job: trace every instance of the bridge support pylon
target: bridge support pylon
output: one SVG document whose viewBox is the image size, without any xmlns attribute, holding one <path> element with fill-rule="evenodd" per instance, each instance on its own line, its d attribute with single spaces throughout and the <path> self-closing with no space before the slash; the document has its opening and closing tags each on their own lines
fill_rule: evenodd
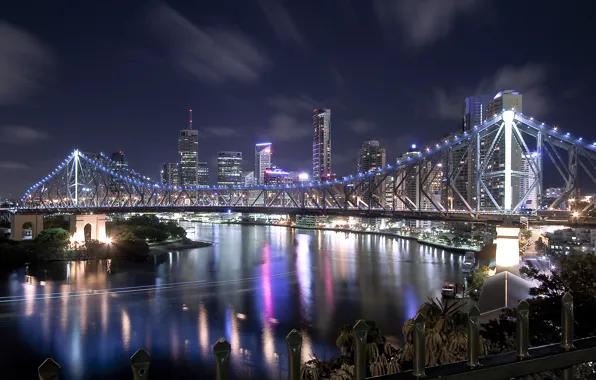
<svg viewBox="0 0 596 380">
<path fill-rule="evenodd" d="M 106 227 L 106 214 L 78 214 L 74 216 L 74 228 L 73 241 L 79 243 L 83 243 L 87 240 L 96 240 L 100 242 L 107 242 Z M 88 231 L 85 230 L 88 226 Z M 71 218 L 71 224 L 73 223 Z"/>
<path fill-rule="evenodd" d="M 43 219 L 43 215 L 35 214 L 12 214 L 10 219 L 11 223 L 11 239 L 15 241 L 23 241 L 23 234 L 24 230 L 31 230 L 31 239 L 35 239 L 44 228 Z"/>
</svg>

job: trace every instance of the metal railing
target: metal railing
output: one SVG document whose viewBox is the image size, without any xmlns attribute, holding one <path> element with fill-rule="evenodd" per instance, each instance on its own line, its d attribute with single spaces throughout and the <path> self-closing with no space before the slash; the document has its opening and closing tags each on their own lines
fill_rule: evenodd
<svg viewBox="0 0 596 380">
<path fill-rule="evenodd" d="M 479 310 L 475 305 L 469 310 L 467 328 L 468 344 L 466 361 L 426 368 L 425 335 L 426 318 L 421 314 L 415 316 L 413 330 L 413 357 L 412 370 L 373 378 L 380 380 L 433 379 L 450 380 L 471 380 L 475 379 L 490 380 L 509 379 L 548 371 L 561 370 L 561 380 L 572 380 L 572 366 L 596 360 L 596 336 L 573 341 L 573 328 L 574 322 L 573 299 L 569 292 L 562 297 L 562 310 L 561 343 L 533 348 L 529 348 L 529 305 L 527 301 L 519 301 L 516 311 L 516 351 L 480 358 L 480 335 Z M 354 380 L 367 380 L 367 355 L 366 348 L 369 326 L 361 319 L 354 325 Z M 298 331 L 292 330 L 286 338 L 288 351 L 289 380 L 299 380 L 301 375 L 301 359 L 302 337 Z M 227 380 L 231 349 L 231 344 L 221 337 L 213 347 L 216 365 L 216 380 Z M 131 358 L 133 380 L 148 379 L 151 357 L 147 351 L 139 349 Z M 38 369 L 39 380 L 55 380 L 60 378 L 60 365 L 48 357 Z"/>
</svg>

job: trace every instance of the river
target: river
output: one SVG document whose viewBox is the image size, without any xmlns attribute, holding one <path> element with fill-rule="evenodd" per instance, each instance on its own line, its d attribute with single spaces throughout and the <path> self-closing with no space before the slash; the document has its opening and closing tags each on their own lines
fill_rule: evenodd
<svg viewBox="0 0 596 380">
<path fill-rule="evenodd" d="M 414 241 L 371 235 L 262 226 L 186 224 L 190 238 L 214 242 L 210 247 L 174 252 L 142 264 L 111 261 L 94 261 L 32 265 L 0 277 L 0 326 L 2 354 L 0 362 L 5 371 L 20 374 L 19 378 L 36 378 L 37 366 L 49 355 L 62 365 L 64 379 L 132 379 L 128 358 L 139 348 L 144 348 L 152 354 L 151 379 L 179 379 L 214 378 L 213 342 L 224 336 L 232 344 L 231 371 L 234 379 L 283 379 L 287 377 L 287 350 L 284 338 L 293 327 L 303 334 L 303 361 L 315 356 L 322 358 L 336 354 L 335 341 L 342 326 L 362 318 L 375 320 L 383 333 L 400 339 L 402 322 L 413 316 L 427 297 L 439 296 L 442 283 L 446 281 L 462 281 L 461 256 L 419 244 Z"/>
</svg>

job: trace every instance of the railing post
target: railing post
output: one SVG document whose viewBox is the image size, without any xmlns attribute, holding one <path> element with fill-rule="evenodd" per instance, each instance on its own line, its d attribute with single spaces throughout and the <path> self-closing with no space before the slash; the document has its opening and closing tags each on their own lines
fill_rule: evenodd
<svg viewBox="0 0 596 380">
<path fill-rule="evenodd" d="M 523 300 L 518 303 L 517 310 L 516 333 L 516 354 L 518 359 L 523 359 L 529 357 L 529 305 L 527 301 Z"/>
<path fill-rule="evenodd" d="M 562 328 L 561 347 L 566 350 L 570 350 L 574 348 L 573 342 L 574 330 L 574 315 L 573 298 L 570 292 L 566 292 L 562 297 L 561 320 Z M 561 374 L 562 380 L 572 380 L 573 367 L 569 367 L 561 370 Z"/>
<path fill-rule="evenodd" d="M 422 378 L 426 376 L 425 373 L 426 356 L 425 347 L 425 326 L 426 320 L 425 316 L 421 312 L 414 318 L 413 339 L 414 350 L 413 363 L 413 375 L 418 378 Z"/>
<path fill-rule="evenodd" d="M 61 366 L 51 358 L 47 358 L 38 368 L 38 372 L 39 380 L 58 380 L 60 376 Z"/>
<path fill-rule="evenodd" d="M 562 326 L 562 339 L 561 344 L 562 348 L 568 350 L 573 348 L 574 322 L 574 315 L 573 298 L 571 294 L 568 292 L 563 295 L 562 300 L 561 320 Z"/>
<path fill-rule="evenodd" d="M 468 326 L 467 330 L 468 338 L 467 363 L 468 366 L 473 368 L 479 366 L 480 347 L 479 330 L 479 319 L 480 313 L 478 308 L 475 304 L 468 312 Z"/>
<path fill-rule="evenodd" d="M 228 368 L 230 357 L 231 349 L 231 345 L 224 338 L 220 338 L 213 347 L 213 350 L 216 362 L 216 380 L 228 380 Z"/>
<path fill-rule="evenodd" d="M 286 338 L 288 350 L 289 364 L 289 380 L 300 380 L 301 353 L 302 339 L 301 335 L 294 329 L 293 329 Z"/>
<path fill-rule="evenodd" d="M 354 361 L 355 365 L 355 380 L 365 380 L 367 367 L 366 362 L 366 347 L 368 330 L 368 326 L 363 320 L 359 320 L 355 325 L 353 329 L 354 331 L 355 339 L 354 343 L 355 359 Z"/>
<path fill-rule="evenodd" d="M 148 379 L 148 375 L 150 366 L 151 356 L 146 350 L 142 349 L 138 349 L 131 357 L 131 366 L 134 380 Z"/>
</svg>

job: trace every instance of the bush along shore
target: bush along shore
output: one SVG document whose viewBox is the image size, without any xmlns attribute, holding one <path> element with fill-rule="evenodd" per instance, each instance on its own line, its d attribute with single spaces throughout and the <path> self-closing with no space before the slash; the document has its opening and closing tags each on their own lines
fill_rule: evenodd
<svg viewBox="0 0 596 380">
<path fill-rule="evenodd" d="M 145 260 L 153 254 L 157 254 L 173 250 L 202 247 L 210 245 L 206 242 L 195 242 L 186 238 L 186 231 L 173 222 L 163 222 L 153 216 L 136 216 L 129 219 L 115 220 L 106 225 L 107 235 L 111 237 L 112 243 L 105 243 L 92 240 L 87 240 L 84 244 L 71 243 L 71 235 L 65 228 L 54 220 L 35 239 L 26 241 L 12 241 L 5 238 L 0 241 L 0 266 L 4 268 L 12 268 L 20 266 L 26 263 L 60 261 L 68 261 L 102 259 Z"/>
</svg>

